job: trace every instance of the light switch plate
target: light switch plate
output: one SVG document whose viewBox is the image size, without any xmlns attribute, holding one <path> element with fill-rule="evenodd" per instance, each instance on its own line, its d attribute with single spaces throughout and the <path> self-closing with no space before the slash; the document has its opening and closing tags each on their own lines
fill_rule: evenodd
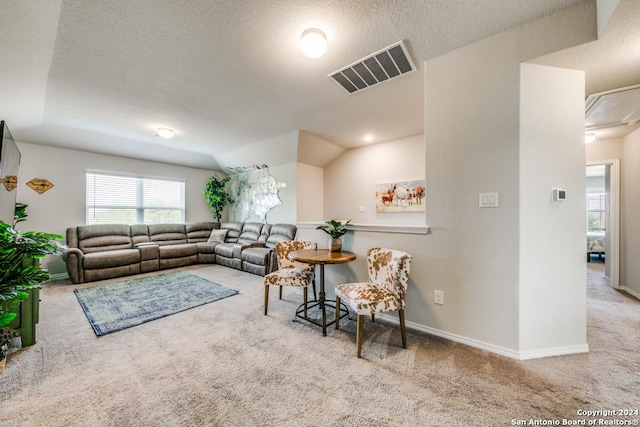
<svg viewBox="0 0 640 427">
<path fill-rule="evenodd" d="M 497 208 L 499 205 L 498 201 L 499 197 L 498 198 L 498 193 L 480 193 L 479 196 L 479 207 L 482 208 Z"/>
</svg>

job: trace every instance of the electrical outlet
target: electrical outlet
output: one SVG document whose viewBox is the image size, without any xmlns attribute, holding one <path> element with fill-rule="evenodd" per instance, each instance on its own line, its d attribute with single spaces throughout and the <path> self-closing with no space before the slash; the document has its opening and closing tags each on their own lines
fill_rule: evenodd
<svg viewBox="0 0 640 427">
<path fill-rule="evenodd" d="M 434 302 L 435 304 L 444 305 L 444 292 L 439 290 L 434 290 Z"/>
</svg>

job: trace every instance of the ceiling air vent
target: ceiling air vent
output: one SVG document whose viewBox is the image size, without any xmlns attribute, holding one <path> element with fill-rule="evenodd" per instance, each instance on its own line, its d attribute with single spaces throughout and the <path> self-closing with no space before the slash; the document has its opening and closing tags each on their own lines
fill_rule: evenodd
<svg viewBox="0 0 640 427">
<path fill-rule="evenodd" d="M 640 85 L 637 85 L 595 94 L 588 96 L 585 102 L 585 130 L 595 130 L 624 125 L 632 125 L 640 121 Z"/>
<path fill-rule="evenodd" d="M 352 64 L 328 75 L 349 93 L 351 94 L 394 78 L 415 70 L 416 68 L 412 61 L 410 56 L 403 41 L 400 41 Z"/>
</svg>

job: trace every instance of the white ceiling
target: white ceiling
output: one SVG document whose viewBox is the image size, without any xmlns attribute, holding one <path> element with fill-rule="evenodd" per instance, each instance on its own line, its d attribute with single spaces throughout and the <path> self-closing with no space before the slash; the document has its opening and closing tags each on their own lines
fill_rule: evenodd
<svg viewBox="0 0 640 427">
<path fill-rule="evenodd" d="M 301 0 L 38 0 L 22 1 L 0 0 L 3 22 L 0 31 L 0 112 L 17 141 L 56 146 L 211 169 L 218 168 L 215 156 L 300 129 L 346 149 L 364 145 L 363 134 L 375 135 L 374 143 L 423 133 L 423 61 L 584 1 L 580 0 Z M 539 59 L 541 63 L 587 70 L 587 94 L 640 83 L 640 1 L 623 0 L 600 40 Z M 419 70 L 351 96 L 326 75 L 330 73 L 403 39 Z M 304 28 L 318 27 L 328 35 L 328 53 L 320 59 L 308 59 L 299 52 L 298 41 Z M 171 127 L 177 134 L 171 141 L 155 137 L 156 127 Z"/>
</svg>

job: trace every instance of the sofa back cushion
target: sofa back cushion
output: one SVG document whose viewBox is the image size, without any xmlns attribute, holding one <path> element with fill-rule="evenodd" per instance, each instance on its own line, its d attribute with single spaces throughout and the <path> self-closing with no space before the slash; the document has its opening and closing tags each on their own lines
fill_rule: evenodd
<svg viewBox="0 0 640 427">
<path fill-rule="evenodd" d="M 297 231 L 297 227 L 292 224 L 274 224 L 271 228 L 271 232 L 265 244 L 268 248 L 275 248 L 275 244 L 279 241 L 283 241 L 294 240 Z"/>
<path fill-rule="evenodd" d="M 264 245 L 266 244 L 268 238 L 271 233 L 272 224 L 264 224 L 261 231 L 260 235 L 258 238 L 258 242 Z"/>
<path fill-rule="evenodd" d="M 254 243 L 258 241 L 263 225 L 263 223 L 250 222 L 244 224 L 242 232 L 239 237 L 237 243 Z"/>
<path fill-rule="evenodd" d="M 219 227 L 219 223 L 211 222 L 193 222 L 185 224 L 186 235 L 188 243 L 206 242 L 210 235 L 212 230 Z"/>
<path fill-rule="evenodd" d="M 148 226 L 150 242 L 160 245 L 171 245 L 187 243 L 186 231 L 185 224 L 149 224 Z"/>
<path fill-rule="evenodd" d="M 149 238 L 148 226 L 145 224 L 134 224 L 130 226 L 132 242 L 134 246 L 143 243 L 147 243 L 150 241 Z"/>
<path fill-rule="evenodd" d="M 101 224 L 95 225 L 79 226 L 75 228 L 77 237 L 77 247 L 84 253 L 125 249 L 129 249 L 133 248 L 129 225 L 123 224 Z M 71 232 L 67 230 L 67 236 Z"/>
<path fill-rule="evenodd" d="M 220 229 L 229 229 L 225 238 L 225 243 L 236 243 L 243 229 L 244 223 L 240 222 L 224 222 L 220 224 Z"/>
</svg>

